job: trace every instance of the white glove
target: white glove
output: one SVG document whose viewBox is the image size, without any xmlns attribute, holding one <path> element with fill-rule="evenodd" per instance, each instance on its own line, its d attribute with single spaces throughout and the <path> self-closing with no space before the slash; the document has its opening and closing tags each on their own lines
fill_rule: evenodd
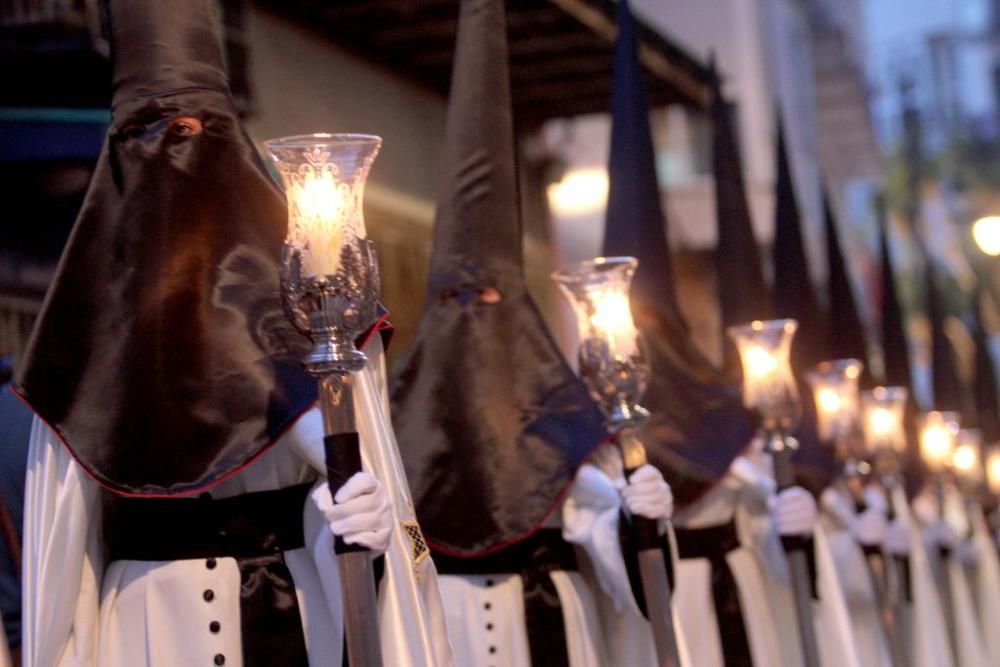
<svg viewBox="0 0 1000 667">
<path fill-rule="evenodd" d="M 910 527 L 900 519 L 896 518 L 888 524 L 885 534 L 884 546 L 886 550 L 890 555 L 897 556 L 905 556 L 909 555 L 910 547 Z"/>
<path fill-rule="evenodd" d="M 971 540 L 960 540 L 956 546 L 955 552 L 960 562 L 966 565 L 974 566 L 979 562 L 979 550 L 976 544 Z"/>
<path fill-rule="evenodd" d="M 868 509 L 876 512 L 884 516 L 887 515 L 889 506 L 887 495 L 882 487 L 870 483 L 864 490 L 864 499 Z"/>
<path fill-rule="evenodd" d="M 386 491 L 380 482 L 368 472 L 360 472 L 353 475 L 338 491 L 332 500 L 329 485 L 325 482 L 312 491 L 311 497 L 326 519 L 332 532 L 343 539 L 345 543 L 363 546 L 375 552 L 382 553 L 388 548 L 393 519 L 393 515 Z"/>
<path fill-rule="evenodd" d="M 799 486 L 794 486 L 781 491 L 769 501 L 769 507 L 777 532 L 782 536 L 796 536 L 811 535 L 815 528 L 817 516 L 816 502 L 812 495 L 805 489 Z"/>
<path fill-rule="evenodd" d="M 660 471 L 651 465 L 645 464 L 637 469 L 630 477 L 627 484 L 620 491 L 626 506 L 631 514 L 655 520 L 668 520 L 673 514 L 673 496 L 670 488 L 664 479 Z"/>
<path fill-rule="evenodd" d="M 851 531 L 856 541 L 861 545 L 867 547 L 883 545 L 887 531 L 887 520 L 884 514 L 872 508 L 869 508 L 855 517 L 851 523 Z"/>
</svg>

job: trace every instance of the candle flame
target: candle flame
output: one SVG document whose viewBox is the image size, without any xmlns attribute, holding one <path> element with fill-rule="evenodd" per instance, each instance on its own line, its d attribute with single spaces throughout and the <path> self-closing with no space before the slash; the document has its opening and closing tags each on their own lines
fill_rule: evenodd
<svg viewBox="0 0 1000 667">
<path fill-rule="evenodd" d="M 635 352 L 637 334 L 632 316 L 628 296 L 618 291 L 608 291 L 594 297 L 594 311 L 590 318 L 592 326 L 603 337 L 607 340 L 613 352 L 623 355 L 628 355 Z"/>
<path fill-rule="evenodd" d="M 893 434 L 895 426 L 895 420 L 891 411 L 882 407 L 875 407 L 870 411 L 868 419 L 870 428 L 874 436 L 879 437 L 887 437 Z"/>
<path fill-rule="evenodd" d="M 952 436 L 945 424 L 933 424 L 925 427 L 921 435 L 921 449 L 926 462 L 933 467 L 939 468 L 944 466 L 952 453 L 954 445 Z"/>
<path fill-rule="evenodd" d="M 745 355 L 745 365 L 749 375 L 760 377 L 767 376 L 777 371 L 778 367 L 778 360 L 767 350 L 761 346 L 757 345 L 753 345 L 746 350 Z"/>
<path fill-rule="evenodd" d="M 966 444 L 958 447 L 955 451 L 952 458 L 952 464 L 956 470 L 962 473 L 973 472 L 978 462 L 978 458 L 976 450 L 974 446 Z"/>
<path fill-rule="evenodd" d="M 844 401 L 838 392 L 828 387 L 819 390 L 816 396 L 818 405 L 821 411 L 828 413 L 838 413 L 844 406 Z"/>
</svg>

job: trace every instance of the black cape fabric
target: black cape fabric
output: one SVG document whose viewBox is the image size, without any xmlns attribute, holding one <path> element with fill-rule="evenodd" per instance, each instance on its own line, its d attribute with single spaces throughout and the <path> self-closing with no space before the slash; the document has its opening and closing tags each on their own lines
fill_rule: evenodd
<svg viewBox="0 0 1000 667">
<path fill-rule="evenodd" d="M 1000 439 L 1000 397 L 998 391 L 995 367 L 992 355 L 989 348 L 989 334 L 985 327 L 982 302 L 984 298 L 992 300 L 992 294 L 980 284 L 976 288 L 974 296 L 974 310 L 975 318 L 973 335 L 975 346 L 975 366 L 974 389 L 976 416 L 976 426 L 981 430 L 984 442 L 993 443 Z"/>
<path fill-rule="evenodd" d="M 828 196 L 824 196 L 823 204 L 824 222 L 826 237 L 826 255 L 828 268 L 829 314 L 830 325 L 828 346 L 830 359 L 858 359 L 864 363 L 861 379 L 861 386 L 866 387 L 871 385 L 871 379 L 868 356 L 865 328 L 851 282 L 850 275 L 830 201 Z"/>
<path fill-rule="evenodd" d="M 724 349 L 724 364 L 729 374 L 739 378 L 740 368 L 738 351 L 725 332 L 728 327 L 772 318 L 772 303 L 764 277 L 760 250 L 755 237 L 745 186 L 741 156 L 732 123 L 733 111 L 722 95 L 720 82 L 716 77 L 712 90 L 711 115 L 713 126 L 713 163 L 718 241 L 715 254 L 717 292 L 719 301 Z"/>
<path fill-rule="evenodd" d="M 694 501 L 720 479 L 751 438 L 754 430 L 742 403 L 739 386 L 726 381 L 690 340 L 675 294 L 670 255 L 655 168 L 649 113 L 637 58 L 633 25 L 627 2 L 622 1 L 618 9 L 618 37 L 615 48 L 611 149 L 609 164 L 610 183 L 603 253 L 608 256 L 629 255 L 640 260 L 631 292 L 632 312 L 643 338 L 652 370 L 648 389 L 641 402 L 652 414 L 641 435 L 651 462 L 661 470 L 671 485 L 677 503 L 680 508 Z"/>
<path fill-rule="evenodd" d="M 212 0 L 110 0 L 114 79 L 112 122 L 87 195 L 43 307 L 19 376 L 19 392 L 45 422 L 55 429 L 78 462 L 107 489 L 125 495 L 172 495 L 202 490 L 240 469 L 261 453 L 314 401 L 314 383 L 298 368 L 292 348 L 298 341 L 283 316 L 278 295 L 278 259 L 286 228 L 285 201 L 241 127 L 227 84 Z"/>
<path fill-rule="evenodd" d="M 831 358 L 827 344 L 828 336 L 826 319 L 820 307 L 809 271 L 801 220 L 783 125 L 779 117 L 776 123 L 777 137 L 776 159 L 777 165 L 775 232 L 773 248 L 774 278 L 773 296 L 775 317 L 798 320 L 798 329 L 792 344 L 791 359 L 793 370 L 800 379 L 798 385 L 801 401 L 801 417 L 795 434 L 801 445 L 795 455 L 796 473 L 801 483 L 815 493 L 826 487 L 840 471 L 831 448 L 818 438 L 816 409 L 810 387 L 801 379 L 810 368 L 820 362 Z"/>
<path fill-rule="evenodd" d="M 424 535 L 435 550 L 450 555 L 470 557 L 496 551 L 533 534 L 557 506 L 584 457 L 605 438 L 601 414 L 560 354 L 526 288 L 523 269 L 504 9 L 501 0 L 464 0 L 461 5 L 445 142 L 444 171 L 436 216 L 427 303 L 415 339 L 391 392 L 394 425 Z"/>
<path fill-rule="evenodd" d="M 958 411 L 968 415 L 967 407 L 964 400 L 964 389 L 960 376 L 956 353 L 945 332 L 945 320 L 947 316 L 943 299 L 937 287 L 935 275 L 937 270 L 929 254 L 925 250 L 923 254 L 925 259 L 925 292 L 926 314 L 930 324 L 933 395 L 933 405 L 936 410 Z"/>
<path fill-rule="evenodd" d="M 791 318 L 797 320 L 799 325 L 792 347 L 792 367 L 799 372 L 830 358 L 825 344 L 828 336 L 826 325 L 815 291 L 808 265 L 801 220 L 783 125 L 779 117 L 777 122 L 775 231 L 772 253 L 774 268 L 774 315 L 779 318 Z"/>
</svg>

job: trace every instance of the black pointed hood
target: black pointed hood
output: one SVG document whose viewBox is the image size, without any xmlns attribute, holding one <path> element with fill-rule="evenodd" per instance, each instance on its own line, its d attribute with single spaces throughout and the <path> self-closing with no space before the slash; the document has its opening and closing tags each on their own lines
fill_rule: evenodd
<svg viewBox="0 0 1000 667">
<path fill-rule="evenodd" d="M 945 331 L 945 322 L 947 315 L 945 303 L 936 283 L 937 270 L 929 254 L 925 250 L 924 255 L 926 261 L 925 274 L 925 295 L 926 313 L 930 325 L 933 392 L 933 405 L 935 410 L 951 410 L 965 413 L 964 390 L 960 374 L 956 352 Z"/>
<path fill-rule="evenodd" d="M 774 268 L 774 313 L 776 317 L 797 319 L 799 326 L 792 349 L 793 367 L 800 371 L 830 358 L 825 344 L 827 339 L 826 323 L 816 294 L 809 270 L 801 220 L 783 125 L 779 117 L 777 122 L 775 231 L 772 253 Z"/>
<path fill-rule="evenodd" d="M 428 298 L 416 338 L 391 391 L 394 425 L 424 534 L 438 552 L 472 557 L 501 549 L 532 534 L 557 506 L 583 458 L 606 437 L 600 412 L 561 355 L 526 288 L 524 281 L 504 9 L 501 0 L 462 0 L 445 141 L 444 171 L 437 209 Z"/>
<path fill-rule="evenodd" d="M 610 186 L 603 253 L 607 255 L 632 255 L 640 260 L 632 290 L 632 310 L 643 337 L 652 367 L 649 387 L 642 402 L 653 415 L 641 434 L 651 460 L 667 476 L 679 505 L 689 504 L 719 480 L 753 435 L 752 425 L 742 406 L 739 388 L 725 379 L 691 342 L 679 310 L 670 267 L 670 256 L 655 169 L 653 145 L 628 3 L 624 0 L 618 6 L 618 37 L 615 48 L 615 81 L 612 105 L 612 142 L 609 165 Z"/>
<path fill-rule="evenodd" d="M 838 231 L 829 196 L 825 195 L 823 201 L 824 224 L 826 235 L 826 256 L 828 268 L 829 303 L 829 355 L 831 359 L 857 359 L 865 363 L 861 379 L 861 386 L 866 387 L 871 384 L 871 377 L 864 323 L 859 311 Z"/>
<path fill-rule="evenodd" d="M 62 439 L 84 469 L 109 490 L 128 495 L 171 495 L 199 491 L 238 471 L 266 449 L 313 400 L 314 385 L 299 369 L 290 346 L 299 342 L 282 315 L 278 293 L 278 259 L 287 217 L 283 198 L 242 129 L 226 84 L 213 0 L 111 0 L 110 12 L 115 90 L 112 123 L 85 200 L 41 312 L 19 376 L 19 392 Z"/>
<path fill-rule="evenodd" d="M 740 325 L 753 320 L 769 319 L 772 315 L 772 302 L 764 277 L 760 250 L 755 237 L 744 180 L 740 152 L 732 122 L 733 118 L 732 108 L 722 96 L 720 80 L 716 76 L 712 90 L 711 115 L 713 126 L 713 164 L 718 240 L 715 254 L 718 298 L 720 303 L 723 336 L 726 342 L 726 368 L 738 368 L 739 360 L 735 346 L 729 343 L 724 331 L 731 326 Z"/>
<path fill-rule="evenodd" d="M 983 300 L 989 298 L 991 307 L 996 305 L 992 301 L 992 294 L 978 283 L 974 296 L 974 308 L 975 320 L 973 333 L 976 363 L 975 368 L 974 389 L 977 426 L 983 434 L 984 442 L 993 443 L 1000 440 L 1000 397 L 998 393 L 995 365 L 989 346 L 989 334 L 986 328 L 983 313 Z"/>
</svg>

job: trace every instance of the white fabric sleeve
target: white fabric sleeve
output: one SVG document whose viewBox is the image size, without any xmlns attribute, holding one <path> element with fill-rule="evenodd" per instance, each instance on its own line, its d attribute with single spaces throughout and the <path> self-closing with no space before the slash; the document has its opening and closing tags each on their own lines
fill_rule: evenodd
<svg viewBox="0 0 1000 667">
<path fill-rule="evenodd" d="M 567 541 L 583 548 L 593 565 L 595 575 L 602 590 L 612 598 L 616 611 L 627 609 L 638 611 L 631 589 L 619 539 L 619 519 L 622 503 L 620 495 L 612 479 L 595 466 L 588 463 L 581 466 L 562 508 L 563 537 Z"/>
<path fill-rule="evenodd" d="M 97 664 L 98 626 L 100 590 L 103 567 L 100 557 L 100 507 L 98 487 L 76 463 L 54 433 L 36 417 L 33 424 L 27 464 L 24 525 L 23 598 L 23 654 L 25 667 L 90 666 Z"/>
</svg>

